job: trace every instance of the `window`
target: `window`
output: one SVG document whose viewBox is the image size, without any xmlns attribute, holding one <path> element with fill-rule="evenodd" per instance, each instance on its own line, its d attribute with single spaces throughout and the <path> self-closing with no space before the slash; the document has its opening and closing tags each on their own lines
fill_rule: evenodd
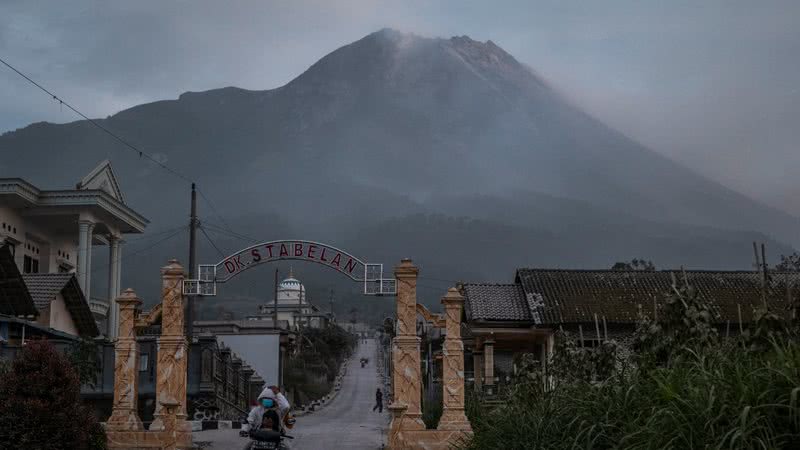
<svg viewBox="0 0 800 450">
<path fill-rule="evenodd" d="M 139 370 L 140 372 L 144 372 L 148 370 L 148 356 L 150 356 L 146 353 L 141 353 L 140 355 L 139 366 Z"/>
<path fill-rule="evenodd" d="M 23 273 L 27 274 L 34 273 L 39 273 L 39 260 L 35 259 L 28 255 L 25 255 L 23 261 Z"/>
<path fill-rule="evenodd" d="M 24 256 L 23 265 L 23 273 L 31 273 L 32 262 L 32 258 L 30 256 L 26 255 Z"/>
</svg>

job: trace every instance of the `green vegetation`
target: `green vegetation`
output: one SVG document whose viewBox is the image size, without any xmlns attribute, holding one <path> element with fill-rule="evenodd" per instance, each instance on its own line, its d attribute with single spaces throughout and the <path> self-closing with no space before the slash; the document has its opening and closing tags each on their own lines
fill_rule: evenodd
<svg viewBox="0 0 800 450">
<path fill-rule="evenodd" d="M 0 379 L 0 448 L 19 448 L 32 449 L 67 448 L 95 450 L 104 449 L 106 444 L 105 432 L 88 407 L 80 403 L 80 376 L 70 363 L 68 358 L 58 351 L 46 340 L 30 340 L 15 358 L 10 368 Z"/>
<path fill-rule="evenodd" d="M 475 449 L 796 449 L 800 438 L 800 350 L 797 335 L 788 324 L 767 311 L 761 311 L 757 322 L 740 336 L 722 341 L 711 324 L 711 312 L 698 301 L 693 289 L 685 283 L 675 283 L 659 320 L 643 317 L 636 333 L 629 342 L 620 343 L 609 341 L 602 346 L 588 349 L 580 348 L 571 336 L 563 334 L 557 338 L 558 345 L 549 373 L 543 373 L 538 365 L 522 363 L 522 375 L 503 405 L 488 412 L 473 398 L 468 399 L 467 410 L 476 435 L 465 447 Z"/>
<path fill-rule="evenodd" d="M 352 353 L 357 343 L 357 338 L 340 327 L 335 325 L 322 329 L 304 329 L 298 337 L 298 341 L 292 355 L 288 359 L 284 375 L 287 391 L 293 392 L 295 404 L 304 404 L 322 397 L 330 392 L 333 388 L 335 379 L 341 365 Z"/>
<path fill-rule="evenodd" d="M 426 392 L 423 396 L 422 412 L 423 411 L 422 419 L 427 429 L 436 429 L 437 427 L 443 412 L 443 395 L 441 386 L 435 385 L 436 388 Z"/>
</svg>

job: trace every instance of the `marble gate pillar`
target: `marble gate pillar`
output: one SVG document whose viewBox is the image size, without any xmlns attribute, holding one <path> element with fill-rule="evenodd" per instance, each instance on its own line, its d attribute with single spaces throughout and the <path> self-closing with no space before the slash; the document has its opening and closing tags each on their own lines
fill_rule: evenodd
<svg viewBox="0 0 800 450">
<path fill-rule="evenodd" d="M 187 359 L 187 344 L 184 333 L 184 314 L 182 288 L 182 281 L 184 277 L 184 268 L 174 259 L 161 269 L 162 277 L 162 304 L 161 335 L 158 339 L 158 345 L 156 391 L 156 405 L 154 420 L 149 429 L 153 431 L 174 431 L 169 429 L 174 424 L 178 433 L 184 433 L 188 430 L 188 438 L 192 439 L 189 425 L 186 421 Z"/>
<path fill-rule="evenodd" d="M 462 309 L 464 301 L 463 297 L 456 288 L 450 288 L 441 301 L 444 305 L 446 324 L 446 334 L 443 349 L 444 364 L 443 379 L 443 412 L 438 426 L 439 430 L 471 431 L 471 427 L 464 411 L 465 404 L 464 381 L 464 350 L 461 338 L 461 323 Z"/>
<path fill-rule="evenodd" d="M 107 422 L 107 430 L 112 431 L 138 431 L 143 430 L 143 425 L 137 413 L 138 387 L 138 374 L 139 370 L 138 359 L 139 354 L 137 348 L 135 328 L 135 310 L 142 302 L 132 289 L 128 289 L 116 299 L 116 304 L 119 305 L 120 317 L 118 337 L 115 346 L 115 368 L 113 406 L 112 414 Z"/>
<path fill-rule="evenodd" d="M 410 259 L 403 259 L 394 271 L 397 284 L 397 292 L 396 303 L 397 310 L 396 335 L 392 340 L 393 382 L 393 402 L 389 408 L 393 415 L 391 430 L 425 430 L 425 425 L 421 418 L 421 389 L 420 340 L 416 333 L 416 289 L 418 269 Z"/>
</svg>

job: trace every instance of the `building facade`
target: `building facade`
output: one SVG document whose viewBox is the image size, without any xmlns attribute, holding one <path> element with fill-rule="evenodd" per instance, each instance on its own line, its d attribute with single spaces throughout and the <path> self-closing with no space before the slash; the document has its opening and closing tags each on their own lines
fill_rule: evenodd
<svg viewBox="0 0 800 450">
<path fill-rule="evenodd" d="M 290 269 L 289 277 L 280 282 L 277 288 L 277 300 L 259 305 L 258 314 L 247 316 L 247 320 L 273 320 L 276 310 L 278 323 L 284 322 L 288 323 L 291 329 L 296 330 L 304 327 L 317 328 L 324 328 L 332 318 L 329 314 L 321 312 L 319 308 L 308 301 L 304 285 L 294 277 L 293 270 Z"/>
<path fill-rule="evenodd" d="M 124 236 L 143 232 L 148 222 L 143 216 L 127 206 L 110 163 L 105 160 L 78 182 L 74 189 L 43 190 L 20 178 L 0 178 L 0 244 L 6 248 L 18 270 L 24 277 L 23 283 L 32 283 L 29 290 L 36 294 L 37 317 L 45 308 L 48 321 L 54 328 L 68 333 L 77 331 L 74 324 L 70 324 L 70 300 L 64 297 L 75 297 L 74 286 L 66 274 L 72 275 L 85 303 L 103 326 L 101 332 L 113 338 L 116 333 L 118 322 L 118 310 L 109 306 L 109 301 L 120 294 L 121 262 L 121 248 Z M 91 279 L 97 268 L 106 266 L 108 279 L 108 291 L 97 295 L 91 291 Z M 107 257 L 100 261 L 92 261 L 93 248 L 107 246 Z M 4 295 L 0 303 L 15 301 Z"/>
<path fill-rule="evenodd" d="M 767 280 L 761 272 L 743 271 L 689 271 L 581 270 L 526 269 L 518 269 L 513 283 L 500 284 L 468 283 L 461 285 L 461 291 L 465 298 L 464 333 L 467 379 L 489 394 L 496 394 L 513 381 L 516 363 L 521 355 L 534 355 L 540 364 L 546 364 L 553 351 L 556 331 L 564 330 L 582 338 L 579 345 L 596 346 L 607 338 L 628 337 L 634 332 L 641 313 L 652 317 L 662 309 L 666 297 L 672 292 L 673 276 L 682 277 L 696 290 L 699 300 L 707 304 L 712 311 L 714 324 L 722 335 L 733 334 L 755 321 L 756 310 L 763 305 L 762 292 L 773 312 L 789 318 L 797 318 L 800 281 L 800 273 L 771 273 Z"/>
</svg>

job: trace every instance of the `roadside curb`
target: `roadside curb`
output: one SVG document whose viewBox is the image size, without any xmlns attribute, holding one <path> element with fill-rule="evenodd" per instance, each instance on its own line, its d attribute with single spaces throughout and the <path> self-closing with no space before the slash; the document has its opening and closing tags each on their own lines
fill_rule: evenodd
<svg viewBox="0 0 800 450">
<path fill-rule="evenodd" d="M 329 394 L 318 400 L 314 401 L 309 405 L 303 407 L 303 409 L 292 411 L 295 417 L 301 417 L 319 411 L 337 397 L 341 387 L 342 381 L 347 372 L 347 370 L 350 360 L 348 360 L 343 363 L 339 373 L 334 383 L 334 388 Z"/>
</svg>

